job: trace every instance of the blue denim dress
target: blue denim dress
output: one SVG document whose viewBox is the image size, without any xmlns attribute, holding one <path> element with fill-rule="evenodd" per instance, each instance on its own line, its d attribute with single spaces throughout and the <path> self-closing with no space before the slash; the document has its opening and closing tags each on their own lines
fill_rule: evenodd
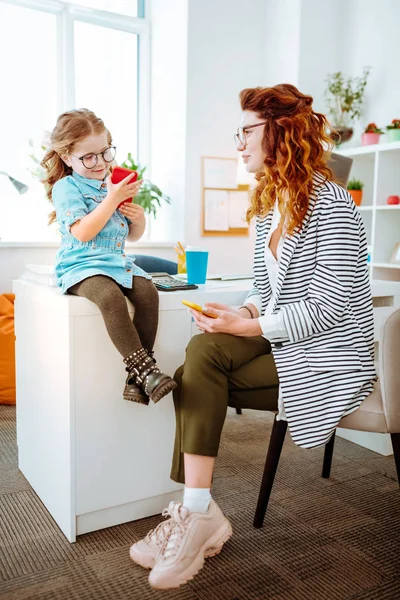
<svg viewBox="0 0 400 600">
<path fill-rule="evenodd" d="M 132 288 L 132 276 L 141 276 L 151 280 L 149 275 L 134 263 L 136 257 L 125 253 L 124 247 L 131 222 L 117 209 L 102 230 L 90 242 L 81 242 L 70 233 L 71 226 L 95 209 L 107 194 L 106 182 L 86 178 L 74 173 L 56 182 L 52 191 L 52 198 L 62 237 L 61 246 L 57 253 L 56 258 L 55 272 L 57 277 L 57 285 L 62 288 L 62 292 L 66 293 L 70 287 L 89 277 L 96 275 L 108 276 L 125 288 Z"/>
</svg>

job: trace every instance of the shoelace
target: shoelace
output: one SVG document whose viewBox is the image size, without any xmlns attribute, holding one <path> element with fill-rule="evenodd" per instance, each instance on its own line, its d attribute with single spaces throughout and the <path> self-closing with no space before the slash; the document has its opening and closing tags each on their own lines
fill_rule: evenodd
<svg viewBox="0 0 400 600">
<path fill-rule="evenodd" d="M 149 531 L 145 538 L 145 542 L 149 544 L 154 544 L 159 548 L 165 540 L 168 534 L 173 522 L 173 512 L 176 502 L 171 501 L 168 507 L 163 510 L 162 515 L 164 517 L 171 517 L 168 520 L 160 522 L 156 528 Z"/>
<path fill-rule="evenodd" d="M 168 559 L 174 557 L 178 551 L 189 524 L 189 520 L 188 518 L 190 514 L 189 510 L 180 503 L 175 503 L 172 511 L 171 526 L 167 533 L 162 547 L 160 553 L 164 559 Z"/>
</svg>

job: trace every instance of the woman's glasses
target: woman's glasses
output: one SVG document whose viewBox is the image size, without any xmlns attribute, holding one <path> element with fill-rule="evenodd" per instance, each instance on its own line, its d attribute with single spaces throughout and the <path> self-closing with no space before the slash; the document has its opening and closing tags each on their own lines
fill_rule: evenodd
<svg viewBox="0 0 400 600">
<path fill-rule="evenodd" d="M 248 130 L 261 126 L 266 124 L 266 120 L 262 122 L 256 124 L 243 127 L 239 127 L 234 135 L 234 139 L 237 147 L 240 145 L 244 145 L 245 146 L 247 142 L 247 134 Z"/>
<path fill-rule="evenodd" d="M 89 169 L 93 169 L 97 165 L 98 161 L 98 156 L 102 156 L 103 160 L 107 163 L 111 163 L 114 159 L 116 154 L 116 146 L 112 146 L 107 148 L 103 151 L 99 153 L 89 153 L 81 157 L 76 156 L 72 154 L 71 155 L 80 160 L 85 168 Z"/>
</svg>

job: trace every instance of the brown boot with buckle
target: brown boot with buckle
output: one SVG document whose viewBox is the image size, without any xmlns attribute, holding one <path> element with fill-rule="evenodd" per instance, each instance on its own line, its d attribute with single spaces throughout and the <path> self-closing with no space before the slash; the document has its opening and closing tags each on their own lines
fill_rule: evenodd
<svg viewBox="0 0 400 600">
<path fill-rule="evenodd" d="M 178 386 L 172 378 L 160 371 L 152 357 L 153 352 L 147 352 L 143 347 L 129 354 L 124 360 L 129 370 L 129 375 L 147 396 L 155 403 Z"/>
<path fill-rule="evenodd" d="M 126 379 L 124 392 L 123 393 L 123 397 L 125 400 L 140 403 L 145 405 L 149 405 L 149 398 L 140 386 L 136 383 L 135 378 L 130 372 L 130 370 L 127 366 L 126 369 L 128 371 L 128 375 Z"/>
</svg>

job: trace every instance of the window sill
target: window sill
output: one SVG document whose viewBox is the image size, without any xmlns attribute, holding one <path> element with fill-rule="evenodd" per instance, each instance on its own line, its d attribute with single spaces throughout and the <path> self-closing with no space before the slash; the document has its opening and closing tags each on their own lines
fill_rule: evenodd
<svg viewBox="0 0 400 600">
<path fill-rule="evenodd" d="M 3 248 L 57 248 L 60 246 L 59 242 L 4 242 L 0 241 L 0 250 Z M 148 241 L 127 242 L 125 246 L 127 248 L 163 248 L 172 249 L 175 244 L 176 246 L 176 241 L 156 241 L 146 240 Z"/>
</svg>

